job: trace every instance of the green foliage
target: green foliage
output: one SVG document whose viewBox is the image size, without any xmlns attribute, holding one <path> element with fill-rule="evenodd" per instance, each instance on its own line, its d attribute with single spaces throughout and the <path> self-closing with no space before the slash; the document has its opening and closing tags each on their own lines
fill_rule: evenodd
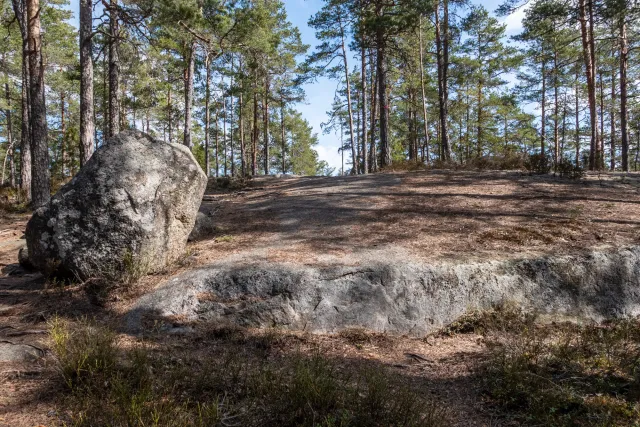
<svg viewBox="0 0 640 427">
<path fill-rule="evenodd" d="M 622 320 L 600 325 L 586 325 L 560 324 L 541 326 L 526 324 L 519 328 L 510 327 L 510 333 L 491 338 L 493 349 L 483 376 L 490 398 L 519 421 L 529 425 L 573 426 L 578 425 L 602 426 L 607 425 L 637 425 L 640 421 L 640 407 L 638 403 L 640 380 L 640 335 L 637 321 Z"/>
<path fill-rule="evenodd" d="M 116 345 L 114 334 L 92 322 L 81 322 L 75 326 L 56 318 L 51 325 L 51 337 L 54 343 L 53 350 L 68 390 L 63 404 L 76 426 L 139 425 L 181 426 L 186 425 L 213 426 L 220 425 L 301 426 L 418 426 L 431 427 L 452 425 L 447 411 L 407 384 L 381 369 L 365 368 L 348 370 L 320 355 L 283 357 L 273 360 L 258 355 L 274 346 L 280 335 L 269 333 L 254 337 L 236 328 L 214 329 L 207 337 L 226 341 L 227 350 L 194 354 L 181 354 L 179 360 L 172 356 L 135 343 L 126 347 Z M 255 350 L 260 359 L 253 358 L 250 352 Z M 240 352 L 235 344 L 249 350 Z"/>
<path fill-rule="evenodd" d="M 549 158 L 543 154 L 536 153 L 530 155 L 525 159 L 524 166 L 527 171 L 534 174 L 545 174 L 549 173 L 552 167 L 551 163 Z"/>
</svg>

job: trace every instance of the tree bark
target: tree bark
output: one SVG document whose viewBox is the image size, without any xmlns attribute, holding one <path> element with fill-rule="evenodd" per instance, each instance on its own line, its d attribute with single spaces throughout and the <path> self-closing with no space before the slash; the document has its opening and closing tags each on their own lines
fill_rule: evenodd
<svg viewBox="0 0 640 427">
<path fill-rule="evenodd" d="M 367 87 L 366 64 L 366 55 L 364 45 L 364 40 L 362 40 L 361 53 L 361 75 L 362 97 L 361 102 L 362 130 L 362 163 L 363 161 L 362 170 L 363 174 L 368 174 L 367 142 L 367 102 Z"/>
<path fill-rule="evenodd" d="M 282 173 L 286 175 L 286 142 L 285 119 L 285 99 L 281 91 L 281 127 L 282 151 L 281 155 L 282 159 Z"/>
<path fill-rule="evenodd" d="M 33 206 L 37 208 L 46 204 L 50 198 L 50 173 L 49 166 L 48 133 L 46 116 L 44 70 L 41 47 L 40 7 L 39 0 L 27 0 L 28 29 L 30 58 L 29 56 L 31 121 L 31 150 L 33 155 L 32 166 L 32 185 L 31 190 Z"/>
<path fill-rule="evenodd" d="M 619 42 L 620 48 L 620 56 L 619 60 L 620 70 L 620 80 L 619 84 L 620 88 L 620 110 L 621 144 L 621 169 L 626 172 L 629 170 L 628 159 L 629 142 L 627 100 L 627 78 L 628 56 L 628 43 L 626 31 L 626 23 L 623 16 L 620 26 L 620 38 Z"/>
<path fill-rule="evenodd" d="M 540 133 L 541 139 L 541 156 L 546 158 L 546 62 L 543 60 L 541 67 L 541 80 L 542 84 L 541 95 L 541 129 Z"/>
<path fill-rule="evenodd" d="M 611 105 L 610 116 L 610 151 L 611 149 L 610 167 L 611 171 L 615 171 L 616 163 L 616 114 L 615 110 L 616 92 L 616 83 L 615 85 L 616 72 L 612 70 L 611 93 L 611 100 L 610 107 Z"/>
<path fill-rule="evenodd" d="M 353 121 L 353 113 L 351 97 L 351 87 L 350 83 L 348 62 L 346 49 L 345 45 L 344 30 L 341 17 L 338 18 L 341 34 L 341 45 L 345 76 L 347 101 L 349 122 L 350 140 L 352 155 L 352 167 L 351 174 L 354 175 L 358 173 L 359 167 L 358 156 L 356 152 L 355 141 L 355 135 Z"/>
<path fill-rule="evenodd" d="M 259 133 L 258 122 L 258 97 L 257 88 L 254 83 L 253 106 L 253 123 L 252 146 L 252 176 L 256 176 L 258 167 L 257 162 L 257 154 Z"/>
<path fill-rule="evenodd" d="M 593 9 L 591 6 L 591 0 L 589 0 L 589 26 L 587 20 L 587 9 L 586 0 L 579 0 L 579 17 L 583 50 L 583 58 L 585 65 L 585 72 L 587 80 L 588 101 L 589 105 L 591 130 L 591 139 L 589 161 L 589 170 L 595 170 L 598 166 L 597 150 L 598 148 L 598 126 L 596 101 L 595 64 L 595 53 L 593 35 Z"/>
<path fill-rule="evenodd" d="M 120 132 L 120 92 L 119 83 L 120 65 L 118 52 L 119 36 L 118 8 L 116 0 L 110 0 L 109 23 L 109 68 L 108 72 L 109 82 L 109 115 L 108 119 L 109 127 L 109 137 L 114 136 Z"/>
<path fill-rule="evenodd" d="M 209 153 L 210 145 L 210 102 L 211 92 L 210 88 L 211 82 L 211 56 L 209 51 L 207 49 L 205 56 L 205 70 L 206 74 L 205 83 L 205 153 L 205 172 L 208 178 L 210 174 L 210 157 Z"/>
<path fill-rule="evenodd" d="M 20 187 L 22 191 L 22 195 L 27 202 L 31 201 L 31 180 L 32 156 L 30 144 L 31 139 L 30 102 L 29 88 L 30 84 L 29 65 L 29 49 L 28 24 L 27 8 L 24 0 L 12 0 L 12 4 L 16 18 L 18 22 L 22 40 L 22 74 L 21 97 L 21 128 L 20 151 Z"/>
<path fill-rule="evenodd" d="M 196 49 L 195 41 L 192 41 L 187 51 L 186 63 L 185 84 L 184 93 L 185 105 L 184 128 L 184 137 L 183 144 L 191 149 L 192 147 L 191 131 L 192 125 L 191 123 L 192 119 L 192 110 L 194 87 L 194 75 L 195 53 L 195 47 Z"/>
<path fill-rule="evenodd" d="M 422 32 L 421 17 L 420 15 L 419 36 L 419 49 L 420 71 L 420 77 L 422 97 L 423 122 L 424 126 L 424 132 L 425 136 L 424 145 L 425 149 L 422 153 L 427 152 L 422 156 L 426 159 L 426 163 L 429 164 L 429 142 L 428 125 L 427 104 L 425 91 L 424 72 L 424 60 L 423 43 Z"/>
<path fill-rule="evenodd" d="M 93 5 L 92 0 L 80 0 L 79 44 L 80 54 L 80 165 L 81 167 L 88 161 L 92 154 L 95 146 L 94 139 L 95 126 L 94 121 L 93 67 L 92 52 L 92 11 Z"/>
<path fill-rule="evenodd" d="M 65 134 L 66 130 L 65 113 L 65 93 L 61 91 L 60 96 L 60 102 L 61 126 L 60 130 L 61 136 L 60 144 L 61 154 L 61 162 L 60 175 L 63 180 L 66 176 L 65 171 L 65 166 L 67 162 L 67 153 L 65 149 Z"/>
<path fill-rule="evenodd" d="M 437 0 L 435 14 L 436 50 L 439 102 L 440 132 L 439 130 L 441 145 L 441 153 L 442 159 L 446 161 L 450 160 L 450 151 L 447 118 L 448 120 L 448 69 L 449 65 L 448 14 L 448 0 L 443 0 L 443 17 L 441 23 L 440 16 L 440 0 Z"/>
<path fill-rule="evenodd" d="M 576 148 L 575 157 L 576 155 L 575 163 L 577 168 L 580 167 L 580 134 L 579 111 L 579 81 L 577 72 L 576 71 L 575 90 L 575 126 Z"/>
<path fill-rule="evenodd" d="M 270 171 L 269 136 L 269 103 L 270 85 L 270 81 L 268 72 L 266 72 L 265 75 L 264 87 L 265 89 L 263 107 L 263 128 L 264 150 L 264 157 L 263 161 L 264 165 L 264 174 L 268 176 Z"/>
<path fill-rule="evenodd" d="M 376 142 L 375 134 L 377 111 L 376 109 L 377 105 L 376 99 L 377 89 L 377 81 L 376 71 L 373 67 L 373 50 L 371 53 L 371 90 L 370 123 L 370 137 L 369 162 L 370 172 L 376 172 L 378 164 Z"/>
<path fill-rule="evenodd" d="M 12 126 L 11 100 L 7 74 L 5 71 L 5 77 L 7 78 L 7 82 L 5 82 L 5 96 L 7 104 L 7 107 L 5 111 L 6 127 L 7 132 L 6 136 L 7 140 L 7 145 L 2 172 L 2 178 L 0 182 L 0 186 L 5 184 L 5 176 L 6 164 L 9 159 L 10 163 L 10 186 L 15 188 L 15 168 L 13 152 L 14 154 L 14 142 Z"/>
</svg>

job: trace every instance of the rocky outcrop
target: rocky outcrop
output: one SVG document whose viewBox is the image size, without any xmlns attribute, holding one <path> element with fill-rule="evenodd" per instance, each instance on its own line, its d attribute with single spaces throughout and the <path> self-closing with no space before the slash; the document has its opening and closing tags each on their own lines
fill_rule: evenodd
<svg viewBox="0 0 640 427">
<path fill-rule="evenodd" d="M 265 264 L 248 267 L 236 264 L 219 264 L 191 271 L 172 279 L 155 291 L 141 298 L 127 317 L 127 327 L 131 330 L 141 330 L 146 315 L 167 319 L 168 324 L 175 318 L 197 321 L 230 322 L 249 327 L 274 327 L 315 332 L 335 332 L 352 327 L 360 327 L 375 331 L 421 336 L 447 325 L 469 310 L 487 308 L 503 302 L 513 302 L 532 310 L 556 316 L 584 318 L 598 320 L 613 317 L 635 316 L 640 314 L 640 246 L 572 256 L 547 257 L 514 261 L 422 264 L 418 263 L 373 263 L 356 268 L 350 267 L 323 269 L 298 266 Z"/>
<path fill-rule="evenodd" d="M 29 261 L 37 268 L 53 274 L 73 275 L 82 279 L 98 276 L 116 278 L 133 264 L 142 265 L 149 271 L 160 270 L 183 254 L 188 236 L 193 227 L 207 181 L 206 176 L 187 147 L 158 141 L 141 132 L 127 131 L 112 138 L 95 152 L 89 161 L 71 181 L 60 189 L 47 205 L 37 210 L 27 225 L 26 233 Z"/>
</svg>

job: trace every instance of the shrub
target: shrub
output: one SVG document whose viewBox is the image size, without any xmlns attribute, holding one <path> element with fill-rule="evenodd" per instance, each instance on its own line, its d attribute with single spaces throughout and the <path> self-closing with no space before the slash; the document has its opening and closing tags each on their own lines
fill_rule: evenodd
<svg viewBox="0 0 640 427">
<path fill-rule="evenodd" d="M 576 166 L 573 162 L 563 159 L 557 164 L 557 171 L 561 177 L 564 177 L 572 179 L 579 179 L 584 178 L 586 174 L 584 169 L 579 166 Z"/>
<path fill-rule="evenodd" d="M 551 164 L 548 157 L 543 154 L 535 153 L 537 154 L 532 154 L 527 157 L 524 162 L 524 167 L 529 173 L 536 174 L 546 174 L 550 172 L 551 168 Z"/>
<path fill-rule="evenodd" d="M 609 324 L 580 326 L 571 324 L 549 325 L 515 331 L 505 335 L 497 335 L 489 342 L 493 349 L 483 377 L 489 396 L 504 410 L 509 412 L 520 422 L 533 425 L 583 426 L 640 425 L 640 406 L 638 402 L 640 382 L 638 372 L 640 368 L 640 337 L 638 321 L 618 321 Z"/>
</svg>

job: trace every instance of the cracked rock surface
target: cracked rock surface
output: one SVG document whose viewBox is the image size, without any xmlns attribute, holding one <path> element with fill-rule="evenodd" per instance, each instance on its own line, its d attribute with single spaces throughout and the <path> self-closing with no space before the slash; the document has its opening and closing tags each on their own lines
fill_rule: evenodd
<svg viewBox="0 0 640 427">
<path fill-rule="evenodd" d="M 360 327 L 374 331 L 421 336 L 445 326 L 469 310 L 488 308 L 498 303 L 513 302 L 531 310 L 556 317 L 600 320 L 615 317 L 640 315 L 640 246 L 622 248 L 571 255 L 476 262 L 418 262 L 380 257 L 384 262 L 363 261 L 358 267 L 350 266 L 314 267 L 292 264 L 258 263 L 251 265 L 233 262 L 219 263 L 193 270 L 169 280 L 155 291 L 142 297 L 127 315 L 127 328 L 132 331 L 144 330 L 145 318 L 165 319 L 165 323 L 181 329 L 183 321 L 204 321 L 232 323 L 249 327 L 273 327 L 314 332 L 334 332 L 353 327 Z"/>
<path fill-rule="evenodd" d="M 132 262 L 140 263 L 148 271 L 160 270 L 183 254 L 188 236 L 193 227 L 206 185 L 206 176 L 187 147 L 158 141 L 141 132 L 125 131 L 114 137 L 96 151 L 88 162 L 73 179 L 59 190 L 47 205 L 35 211 L 26 228 L 26 237 L 30 262 L 38 269 L 50 273 L 76 276 L 82 279 L 106 275 L 116 277 Z"/>
</svg>

